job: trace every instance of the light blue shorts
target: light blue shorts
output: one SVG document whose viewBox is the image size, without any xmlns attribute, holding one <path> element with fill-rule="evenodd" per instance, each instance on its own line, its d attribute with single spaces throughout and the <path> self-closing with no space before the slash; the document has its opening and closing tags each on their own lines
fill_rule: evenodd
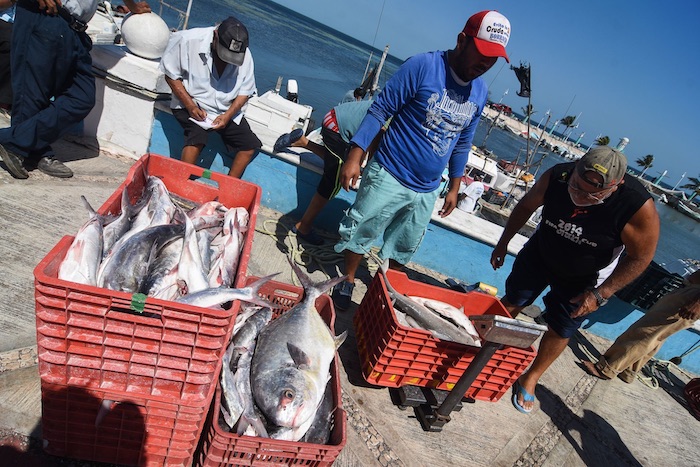
<svg viewBox="0 0 700 467">
<path fill-rule="evenodd" d="M 388 172 L 373 159 L 365 168 L 355 202 L 345 213 L 339 227 L 340 242 L 335 245 L 335 251 L 339 253 L 345 250 L 364 255 L 379 236 L 383 234 L 383 246 L 378 254 L 383 259 L 390 258 L 403 265 L 409 262 L 421 243 L 438 196 L 438 190 L 427 193 L 419 193 L 403 186 Z"/>
</svg>

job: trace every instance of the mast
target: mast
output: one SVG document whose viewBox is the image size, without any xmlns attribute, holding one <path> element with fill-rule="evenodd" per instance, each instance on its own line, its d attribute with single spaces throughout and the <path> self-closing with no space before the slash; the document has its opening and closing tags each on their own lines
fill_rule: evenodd
<svg viewBox="0 0 700 467">
<path fill-rule="evenodd" d="M 382 56 L 378 65 L 376 71 L 370 92 L 373 95 L 377 91 L 378 87 L 378 83 L 381 71 L 387 55 L 388 55 L 389 45 L 386 45 L 383 52 Z"/>
</svg>

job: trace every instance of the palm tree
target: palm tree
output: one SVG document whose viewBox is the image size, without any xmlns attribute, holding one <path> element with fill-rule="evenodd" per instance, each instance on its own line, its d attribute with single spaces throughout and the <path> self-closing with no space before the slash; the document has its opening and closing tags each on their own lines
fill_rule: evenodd
<svg viewBox="0 0 700 467">
<path fill-rule="evenodd" d="M 601 136 L 597 138 L 596 139 L 594 143 L 597 145 L 602 146 L 606 146 L 610 143 L 610 139 L 609 136 Z"/>
<path fill-rule="evenodd" d="M 700 195 L 700 178 L 690 177 L 688 178 L 691 183 L 686 184 L 682 186 L 681 187 L 681 188 L 688 189 L 693 191 L 693 193 L 690 198 L 690 200 L 694 199 L 696 196 Z"/>
<path fill-rule="evenodd" d="M 537 112 L 532 105 L 533 104 L 529 104 L 525 107 L 521 108 L 525 116 L 525 118 L 522 123 L 526 123 L 530 118 L 533 114 Z"/>
<path fill-rule="evenodd" d="M 653 166 L 654 155 L 649 154 L 642 158 L 636 160 L 637 165 L 644 168 L 642 172 L 639 177 L 643 178 L 646 171 Z"/>
<path fill-rule="evenodd" d="M 574 116 L 567 116 L 562 119 L 561 118 L 560 124 L 564 125 L 565 127 L 565 131 L 561 134 L 565 134 L 567 129 L 568 129 L 573 126 L 576 119 L 576 117 Z"/>
</svg>

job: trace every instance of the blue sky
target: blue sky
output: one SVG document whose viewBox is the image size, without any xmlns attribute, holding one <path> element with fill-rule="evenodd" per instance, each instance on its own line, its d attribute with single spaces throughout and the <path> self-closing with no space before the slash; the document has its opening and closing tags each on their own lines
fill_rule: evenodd
<svg viewBox="0 0 700 467">
<path fill-rule="evenodd" d="M 275 0 L 276 2 L 378 48 L 390 45 L 390 53 L 400 58 L 432 50 L 445 50 L 454 47 L 457 35 L 470 15 L 485 9 L 496 9 L 509 18 L 513 30 L 507 49 L 512 64 L 530 63 L 532 71 L 532 103 L 536 111 L 532 122 L 540 122 L 549 108 L 552 114 L 552 122 L 567 115 L 580 116 L 578 129 L 573 131 L 572 139 L 584 132 L 583 142 L 589 144 L 599 135 L 608 135 L 613 146 L 624 136 L 631 140 L 625 151 L 631 166 L 637 168 L 636 160 L 650 154 L 654 155 L 654 165 L 646 174 L 658 177 L 664 170 L 669 171 L 662 181 L 672 186 L 676 185 L 684 172 L 693 177 L 700 178 L 700 152 L 698 145 L 700 102 L 700 3 L 695 0 L 678 0 L 664 5 L 659 1 L 639 0 L 635 2 L 592 0 L 573 2 L 532 1 L 398 0 Z M 513 72 L 502 58 L 484 77 L 491 90 L 491 98 L 497 102 L 508 89 L 503 101 L 519 113 L 528 101 L 516 95 L 519 85 Z M 689 183 L 685 177 L 680 185 Z"/>
</svg>

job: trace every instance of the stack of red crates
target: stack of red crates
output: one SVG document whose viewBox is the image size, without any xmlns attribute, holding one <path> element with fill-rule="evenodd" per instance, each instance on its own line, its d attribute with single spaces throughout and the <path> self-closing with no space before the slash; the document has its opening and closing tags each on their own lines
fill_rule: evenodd
<svg viewBox="0 0 700 467">
<path fill-rule="evenodd" d="M 346 413 L 342 408 L 338 358 L 337 353 L 331 366 L 331 388 L 333 396 L 333 421 L 329 442 L 324 445 L 301 442 L 295 442 L 248 436 L 240 436 L 222 429 L 220 423 L 220 411 L 221 389 L 219 385 L 209 414 L 195 465 L 205 467 L 293 465 L 318 466 L 331 466 L 346 443 Z M 261 287 L 260 295 L 279 306 L 273 310 L 273 319 L 291 308 L 303 299 L 303 289 L 287 284 L 271 281 Z M 324 294 L 315 301 L 316 309 L 334 334 L 335 314 L 331 298 Z M 248 283 L 252 282 L 258 278 L 250 277 Z"/>
<path fill-rule="evenodd" d="M 92 461 L 133 465 L 190 466 L 215 391 L 223 353 L 230 338 L 239 304 L 235 302 L 229 310 L 207 309 L 58 280 L 58 269 L 73 239 L 65 236 L 34 269 L 38 355 L 42 394 L 42 430 L 46 451 L 54 455 Z M 250 227 L 255 225 L 261 194 L 258 186 L 158 155 L 145 155 L 133 166 L 124 182 L 98 211 L 103 214 L 120 212 L 121 192 L 127 188 L 132 204 L 140 195 L 149 175 L 160 177 L 170 192 L 185 199 L 200 203 L 216 199 L 228 207 L 245 207 L 250 214 Z M 238 265 L 235 287 L 243 286 L 252 245 L 254 228 L 249 228 Z"/>
<path fill-rule="evenodd" d="M 478 352 L 479 348 L 434 338 L 429 331 L 402 326 L 398 322 L 389 298 L 385 282 L 381 274 L 376 274 L 354 318 L 354 322 L 363 375 L 368 382 L 376 385 L 394 388 L 409 385 L 451 390 Z M 522 349 L 506 346 L 495 353 L 466 393 L 466 397 L 489 401 L 498 401 L 526 369 L 537 354 L 534 348 Z M 410 280 L 404 273 L 389 270 L 386 277 L 398 293 L 438 300 L 459 308 L 463 307 L 465 315 L 498 315 L 511 317 L 497 298 L 480 292 L 462 293 Z"/>
</svg>

